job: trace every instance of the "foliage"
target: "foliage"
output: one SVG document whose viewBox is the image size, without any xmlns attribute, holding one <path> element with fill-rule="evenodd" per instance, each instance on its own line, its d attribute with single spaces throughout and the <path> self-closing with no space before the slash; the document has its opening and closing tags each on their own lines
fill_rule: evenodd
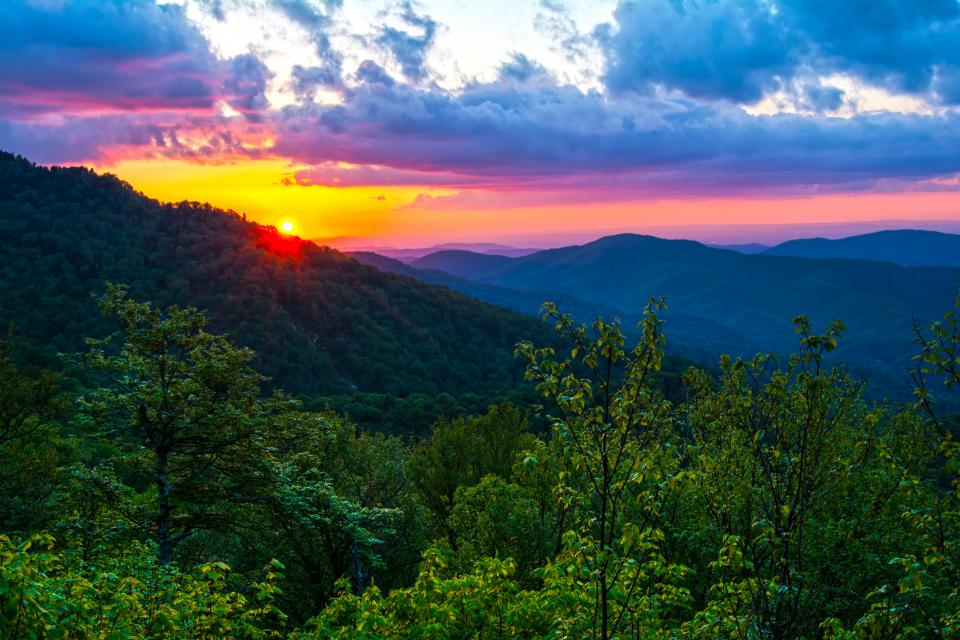
<svg viewBox="0 0 960 640">
<path fill-rule="evenodd" d="M 431 436 L 420 443 L 411 453 L 410 462 L 413 481 L 427 507 L 433 516 L 436 528 L 446 536 L 451 547 L 457 549 L 456 530 L 449 521 L 458 489 L 477 485 L 486 474 L 495 474 L 509 481 L 516 457 L 529 441 L 525 433 L 529 423 L 514 406 L 507 404 L 491 406 L 485 415 L 474 418 L 440 419 L 434 426 Z"/>
<path fill-rule="evenodd" d="M 398 439 L 357 431 L 353 425 L 336 416 L 295 412 L 284 414 L 265 437 L 261 457 L 251 463 L 253 475 L 259 478 L 264 487 L 246 492 L 247 520 L 243 527 L 242 557 L 256 558 L 267 549 L 286 565 L 285 577 L 289 586 L 279 600 L 296 619 L 305 619 L 314 614 L 335 592 L 338 580 L 347 576 L 356 591 L 361 592 L 375 577 L 388 584 L 404 575 L 403 565 L 419 554 L 422 535 L 406 469 L 407 450 Z M 243 564 L 248 571 L 257 567 L 248 561 Z"/>
<path fill-rule="evenodd" d="M 232 346 L 225 338 L 205 332 L 206 317 L 196 309 L 171 307 L 163 314 L 149 304 L 132 301 L 123 288 L 109 285 L 101 304 L 102 313 L 118 318 L 123 326 L 123 343 L 115 354 L 108 351 L 115 337 L 91 341 L 92 350 L 83 357 L 89 366 L 110 376 L 111 384 L 80 400 L 86 427 L 116 440 L 129 454 L 130 464 L 154 486 L 156 507 L 150 518 L 149 535 L 156 537 L 160 564 L 170 564 L 177 546 L 200 528 L 215 526 L 222 517 L 217 505 L 233 489 L 231 481 L 247 452 L 245 448 L 276 408 L 259 400 L 262 377 L 250 368 L 253 352 Z"/>
<path fill-rule="evenodd" d="M 652 390 L 648 379 L 662 367 L 664 341 L 659 313 L 666 309 L 663 300 L 650 300 L 641 323 L 641 339 L 628 352 L 619 324 L 596 320 L 589 329 L 574 324 L 569 315 L 562 314 L 552 305 L 545 305 L 545 313 L 569 347 L 569 358 L 556 361 L 554 348 L 535 349 L 530 343 L 522 343 L 517 351 L 527 361 L 527 375 L 558 412 L 553 419 L 553 435 L 562 441 L 561 468 L 557 488 L 561 500 L 579 526 L 566 533 L 564 552 L 556 561 L 563 570 L 555 576 L 573 576 L 568 587 L 584 591 L 592 601 L 588 614 L 578 613 L 580 631 L 604 640 L 626 634 L 645 636 L 664 626 L 664 612 L 685 602 L 687 593 L 679 584 L 688 568 L 665 560 L 660 549 L 664 536 L 659 527 L 662 513 L 674 498 L 679 460 L 674 453 L 670 403 Z"/>
<path fill-rule="evenodd" d="M 692 627 L 701 635 L 724 637 L 811 637 L 826 617 L 850 614 L 849 593 L 864 593 L 882 581 L 895 578 L 885 560 L 908 547 L 910 535 L 900 514 L 914 506 L 916 479 L 930 460 L 936 441 L 914 415 L 866 405 L 862 386 L 839 369 L 825 370 L 822 365 L 823 353 L 835 349 L 844 327 L 836 322 L 822 335 L 814 334 L 806 318 L 794 320 L 804 349 L 781 369 L 768 357 L 760 355 L 748 362 L 724 358 L 719 388 L 715 391 L 703 374 L 692 374 L 688 383 L 694 395 L 687 409 L 691 436 L 689 480 L 702 510 L 688 535 L 716 553 L 709 566 L 714 582 L 707 591 L 705 606 Z"/>
<path fill-rule="evenodd" d="M 346 594 L 338 598 L 313 621 L 307 631 L 292 637 L 297 640 L 331 639 L 335 638 L 382 639 L 447 638 L 451 639 L 488 638 L 494 639 L 550 637 L 556 626 L 548 607 L 544 607 L 539 593 L 521 590 L 513 578 L 514 566 L 511 560 L 483 559 L 469 572 L 451 576 L 447 570 L 447 562 L 440 552 L 431 552 L 425 556 L 417 581 L 409 588 L 395 590 L 386 595 L 374 587 L 361 596 Z"/>
<path fill-rule="evenodd" d="M 273 562 L 260 580 L 250 585 L 247 595 L 227 589 L 229 568 L 217 562 L 203 564 L 188 572 L 173 570 L 158 564 L 145 549 L 135 549 L 129 554 L 108 559 L 103 565 L 87 566 L 55 551 L 53 538 L 38 534 L 20 542 L 0 534 L 0 635 L 11 640 L 54 639 L 193 639 L 218 640 L 222 638 L 263 639 L 279 636 L 275 626 L 283 620 L 283 614 L 272 605 L 281 566 Z"/>
<path fill-rule="evenodd" d="M 60 452 L 49 444 L 56 432 L 55 421 L 66 407 L 60 394 L 59 377 L 47 371 L 22 371 L 9 355 L 6 342 L 0 342 L 0 488 L 0 520 L 8 530 L 28 530 L 35 527 L 42 519 L 45 504 L 53 490 L 53 483 L 60 460 Z"/>
</svg>

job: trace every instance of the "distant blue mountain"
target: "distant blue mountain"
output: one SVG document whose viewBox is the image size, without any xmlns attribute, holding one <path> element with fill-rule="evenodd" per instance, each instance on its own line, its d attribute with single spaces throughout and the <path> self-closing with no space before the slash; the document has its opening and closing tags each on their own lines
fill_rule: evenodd
<svg viewBox="0 0 960 640">
<path fill-rule="evenodd" d="M 960 266 L 960 235 L 922 230 L 889 230 L 833 240 L 822 238 L 801 239 L 784 242 L 765 251 L 765 255 L 813 258 L 841 258 L 878 260 L 908 266 Z"/>
<path fill-rule="evenodd" d="M 713 248 L 730 250 L 745 254 L 755 254 L 767 251 L 770 247 L 767 245 L 756 243 L 746 243 L 744 244 L 710 244 L 706 245 Z"/>
<path fill-rule="evenodd" d="M 511 258 L 505 256 L 479 253 L 463 250 L 446 250 L 433 253 L 408 263 L 417 269 L 433 269 L 455 274 L 465 277 L 469 277 L 509 263 Z"/>
<path fill-rule="evenodd" d="M 843 319 L 850 331 L 837 356 L 870 377 L 876 392 L 907 397 L 911 389 L 907 373 L 915 350 L 913 325 L 937 319 L 953 305 L 960 279 L 959 267 L 906 267 L 879 259 L 879 253 L 870 254 L 870 260 L 844 258 L 812 259 L 762 254 L 749 255 L 685 240 L 670 240 L 624 233 L 581 245 L 546 250 L 516 258 L 445 250 L 416 260 L 407 275 L 450 287 L 479 298 L 531 313 L 540 301 L 558 301 L 582 321 L 613 311 L 630 326 L 638 320 L 648 296 L 666 296 L 670 307 L 667 318 L 667 339 L 693 357 L 723 352 L 747 356 L 759 351 L 790 352 L 799 346 L 790 320 L 805 313 L 821 328 L 832 319 Z M 893 237 L 953 239 L 960 237 L 928 232 L 893 232 Z"/>
<path fill-rule="evenodd" d="M 428 255 L 446 251 L 464 251 L 473 253 L 515 257 L 520 257 L 541 250 L 536 248 L 524 248 L 492 243 L 461 243 L 451 242 L 423 248 L 401 248 L 381 246 L 364 246 L 342 251 L 353 253 L 368 254 L 375 254 L 408 263 Z"/>
</svg>

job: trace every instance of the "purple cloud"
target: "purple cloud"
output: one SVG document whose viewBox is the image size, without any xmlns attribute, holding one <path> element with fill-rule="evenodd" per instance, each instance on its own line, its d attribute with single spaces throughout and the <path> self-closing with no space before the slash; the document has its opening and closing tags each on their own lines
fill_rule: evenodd
<svg viewBox="0 0 960 640">
<path fill-rule="evenodd" d="M 368 59 L 351 74 L 343 72 L 341 54 L 332 48 L 329 36 L 340 1 L 270 0 L 266 4 L 307 30 L 321 63 L 293 66 L 291 83 L 297 103 L 273 110 L 264 95 L 272 73 L 254 53 L 220 60 L 182 8 L 145 0 L 45 3 L 11 0 L 0 7 L 0 146 L 46 162 L 98 160 L 124 151 L 205 160 L 269 153 L 314 167 L 298 174 L 298 184 L 430 186 L 499 193 L 556 192 L 565 200 L 754 192 L 796 193 L 871 189 L 948 188 L 960 168 L 960 111 L 946 108 L 934 115 L 866 113 L 845 119 L 825 116 L 848 98 L 841 90 L 822 84 L 817 72 L 847 72 L 893 90 L 913 93 L 935 104 L 960 103 L 960 7 L 955 0 L 908 2 L 834 3 L 819 8 L 804 2 L 753 3 L 719 0 L 638 0 L 620 3 L 612 23 L 593 34 L 607 60 L 602 89 L 587 90 L 561 83 L 534 59 L 516 53 L 501 65 L 495 81 L 472 81 L 453 92 L 431 83 L 425 61 L 439 25 L 404 2 L 395 7 L 406 28 L 381 27 L 375 39 L 398 63 L 404 76 L 396 78 Z M 752 116 L 738 107 L 776 89 L 793 91 L 798 102 L 815 115 Z M 312 97 L 320 87 L 335 88 L 341 104 L 317 104 Z M 244 143 L 251 138 L 276 140 L 269 152 Z M 229 104 L 242 117 L 224 118 L 218 104 Z M 208 2 L 215 14 L 224 7 Z"/>
<path fill-rule="evenodd" d="M 866 114 L 847 119 L 790 115 L 752 116 L 735 107 L 684 100 L 667 101 L 652 97 L 611 98 L 552 82 L 515 80 L 526 75 L 509 72 L 495 82 L 470 84 L 457 94 L 402 85 L 362 85 L 344 92 L 344 103 L 336 106 L 302 105 L 285 109 L 277 119 L 277 152 L 301 162 L 316 164 L 343 162 L 421 173 L 425 184 L 433 184 L 432 175 L 443 176 L 436 184 L 449 183 L 452 174 L 465 184 L 478 178 L 512 187 L 560 188 L 571 175 L 593 176 L 598 186 L 615 182 L 637 191 L 671 189 L 694 191 L 784 188 L 837 189 L 841 185 L 863 186 L 882 179 L 911 180 L 960 172 L 960 114 L 949 112 L 943 115 Z M 410 183 L 411 175 L 403 173 L 402 184 Z"/>
<path fill-rule="evenodd" d="M 248 54 L 221 61 L 210 50 L 208 43 L 178 5 L 160 5 L 148 0 L 106 0 L 99 2 L 34 3 L 20 0 L 0 4 L 0 53 L 5 61 L 0 67 L 0 146 L 45 162 L 88 161 L 111 157 L 116 147 L 137 148 L 156 154 L 203 157 L 241 148 L 237 126 L 219 116 L 220 101 L 243 114 L 246 123 L 256 123 L 269 106 L 264 95 L 270 72 L 258 58 Z M 190 137 L 191 146 L 180 139 Z"/>
<path fill-rule="evenodd" d="M 224 72 L 197 29 L 189 23 L 181 7 L 144 1 L 69 2 L 61 5 L 35 3 L 13 0 L 0 5 L 0 51 L 5 62 L 0 67 L 0 108 L 5 113 L 26 111 L 22 105 L 29 105 L 32 112 L 134 110 L 191 110 L 209 108 L 221 97 Z"/>
</svg>

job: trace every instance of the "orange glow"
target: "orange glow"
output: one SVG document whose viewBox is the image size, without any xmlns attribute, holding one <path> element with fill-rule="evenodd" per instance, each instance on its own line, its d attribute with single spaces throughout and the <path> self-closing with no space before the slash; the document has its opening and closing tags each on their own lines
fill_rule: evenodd
<svg viewBox="0 0 960 640">
<path fill-rule="evenodd" d="M 350 187 L 300 186 L 291 181 L 300 167 L 282 159 L 254 159 L 232 164 L 199 164 L 187 161 L 158 159 L 124 160 L 112 165 L 94 166 L 97 170 L 116 174 L 150 197 L 171 202 L 186 200 L 208 202 L 217 207 L 235 210 L 262 224 L 280 227 L 283 221 L 290 219 L 294 223 L 297 234 L 305 238 L 322 238 L 343 236 L 391 235 L 397 232 L 404 216 L 391 213 L 394 209 L 412 201 L 423 189 L 412 187 Z M 291 212 L 297 212 L 295 221 L 289 218 Z"/>
<path fill-rule="evenodd" d="M 282 159 L 253 159 L 233 164 L 206 164 L 157 158 L 125 161 L 95 168 L 117 174 L 151 197 L 166 201 L 195 200 L 238 211 L 260 223 L 283 231 L 345 247 L 366 245 L 421 246 L 448 241 L 497 241 L 535 246 L 544 238 L 563 236 L 569 241 L 625 231 L 664 233 L 663 227 L 691 227 L 691 233 L 678 232 L 692 238 L 704 225 L 718 231 L 730 225 L 777 225 L 797 223 L 829 223 L 871 220 L 960 220 L 960 193 L 951 191 L 826 194 L 799 197 L 779 196 L 699 197 L 621 202 L 560 202 L 546 194 L 544 204 L 537 204 L 535 194 L 520 193 L 524 207 L 512 202 L 508 193 L 497 194 L 498 208 L 462 207 L 436 208 L 417 196 L 425 194 L 435 197 L 456 194 L 456 190 L 413 186 L 391 187 L 335 187 L 299 185 L 293 178 L 300 167 Z M 581 200 L 589 200 L 589 194 L 580 194 Z M 288 216 L 296 211 L 296 221 Z"/>
<path fill-rule="evenodd" d="M 804 197 L 734 197 L 561 204 L 491 209 L 434 210 L 411 206 L 394 214 L 404 222 L 393 233 L 334 242 L 334 246 L 385 245 L 403 247 L 418 247 L 450 241 L 491 241 L 523 246 L 558 246 L 622 232 L 648 233 L 670 237 L 696 238 L 705 235 L 716 238 L 735 237 L 736 225 L 775 225 L 837 223 L 879 220 L 960 220 L 960 192 L 905 192 L 898 193 L 823 194 Z"/>
<path fill-rule="evenodd" d="M 257 231 L 256 240 L 256 245 L 261 248 L 265 249 L 269 252 L 282 257 L 295 259 L 299 259 L 310 244 L 310 242 L 296 237 L 283 234 L 270 227 L 260 226 Z"/>
</svg>

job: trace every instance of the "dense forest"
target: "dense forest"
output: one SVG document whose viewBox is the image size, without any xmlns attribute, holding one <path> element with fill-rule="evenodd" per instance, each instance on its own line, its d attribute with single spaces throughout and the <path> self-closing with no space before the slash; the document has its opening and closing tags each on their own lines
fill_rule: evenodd
<svg viewBox="0 0 960 640">
<path fill-rule="evenodd" d="M 60 355 L 76 352 L 88 337 L 102 338 L 113 330 L 97 310 L 95 300 L 108 281 L 125 283 L 133 295 L 162 305 L 194 306 L 206 310 L 212 329 L 255 351 L 256 370 L 269 377 L 265 386 L 292 393 L 312 409 L 329 409 L 344 413 L 360 425 L 390 433 L 425 433 L 435 418 L 482 412 L 490 402 L 508 401 L 531 402 L 536 398 L 512 352 L 517 341 L 526 338 L 550 339 L 537 319 L 484 303 L 443 286 L 434 286 L 365 266 L 336 251 L 245 220 L 241 215 L 198 203 L 161 204 L 142 195 L 118 179 L 82 168 L 42 167 L 0 151 L 0 317 L 12 358 L 22 363 L 67 371 L 66 386 L 76 386 L 81 370 Z M 686 361 L 670 357 L 659 381 L 675 390 Z"/>
<path fill-rule="evenodd" d="M 18 365 L 4 352 L 0 368 L 0 637 L 9 638 L 893 638 L 956 637 L 959 623 L 960 455 L 950 422 L 939 415 L 936 395 L 960 382 L 960 318 L 950 313 L 917 340 L 916 403 L 906 406 L 874 405 L 864 399 L 864 383 L 823 364 L 823 356 L 841 346 L 845 327 L 837 321 L 818 334 L 803 316 L 795 320 L 800 349 L 792 358 L 722 359 L 718 376 L 692 367 L 683 378 L 684 401 L 672 402 L 651 381 L 664 359 L 663 300 L 651 300 L 631 344 L 616 321 L 580 326 L 548 303 L 543 311 L 556 336 L 552 347 L 521 341 L 515 352 L 541 399 L 536 406 L 493 405 L 480 415 L 437 420 L 428 437 L 413 441 L 358 428 L 337 413 L 308 411 L 289 395 L 265 389 L 254 352 L 208 330 L 205 313 L 191 307 L 158 308 L 111 284 L 97 304 L 116 332 L 89 341 L 72 359 L 91 385 L 76 392 L 60 388 L 61 374 Z M 545 434 L 530 429 L 534 413 L 550 424 Z"/>
<path fill-rule="evenodd" d="M 308 399 L 312 407 L 346 409 L 365 425 L 387 428 L 400 423 L 423 431 L 436 416 L 481 410 L 490 400 L 531 396 L 518 388 L 523 372 L 511 353 L 516 341 L 543 331 L 536 321 L 451 291 L 363 266 L 333 250 L 293 238 L 244 220 L 241 216 L 196 203 L 163 205 L 140 194 L 118 179 L 82 168 L 44 168 L 0 151 L 0 320 L 11 337 L 8 347 L 20 361 L 58 369 L 64 364 L 58 354 L 78 351 L 86 337 L 105 337 L 112 329 L 97 311 L 93 294 L 102 295 L 106 281 L 126 283 L 133 295 L 164 305 L 191 305 L 207 310 L 212 328 L 255 350 L 257 370 L 270 377 L 269 385 Z"/>
</svg>

